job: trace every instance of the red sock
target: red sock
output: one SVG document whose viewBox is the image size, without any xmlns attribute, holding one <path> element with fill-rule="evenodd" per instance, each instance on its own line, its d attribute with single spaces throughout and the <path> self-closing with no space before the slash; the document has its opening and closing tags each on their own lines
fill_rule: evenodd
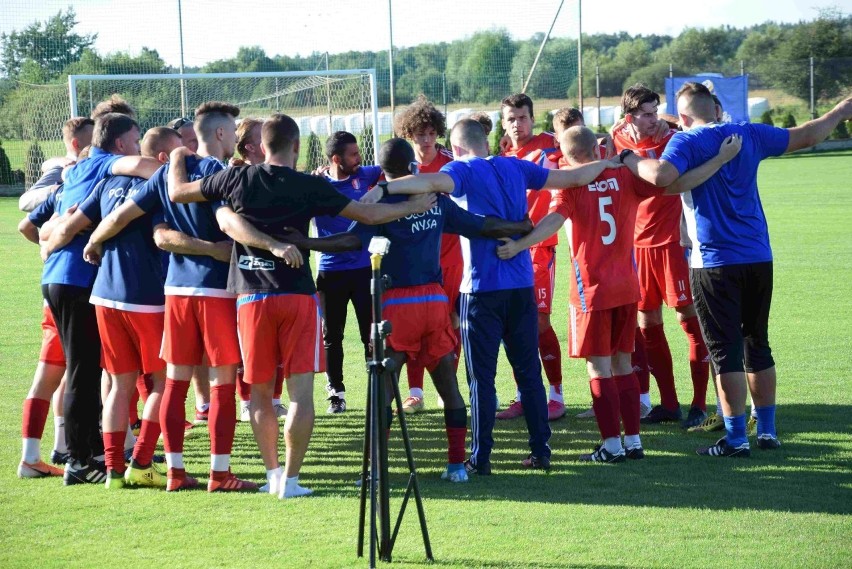
<svg viewBox="0 0 852 569">
<path fill-rule="evenodd" d="M 124 473 L 126 469 L 124 453 L 124 444 L 126 435 L 126 431 L 119 431 L 117 432 L 104 432 L 103 435 L 105 458 L 106 467 L 111 470 L 118 473 Z"/>
<path fill-rule="evenodd" d="M 407 376 L 409 389 L 416 388 L 423 389 L 424 383 L 424 367 L 416 362 L 409 361 L 405 364 L 407 365 Z"/>
<path fill-rule="evenodd" d="M 136 385 L 136 389 L 143 402 L 146 402 L 149 395 L 153 389 L 153 379 L 151 374 L 139 374 L 137 378 Z"/>
<path fill-rule="evenodd" d="M 140 398 L 139 390 L 136 388 L 131 391 L 129 406 L 129 423 L 131 426 L 139 421 L 138 405 Z"/>
<path fill-rule="evenodd" d="M 236 383 L 239 396 L 241 402 L 247 402 L 250 400 L 250 396 L 251 388 L 249 384 L 245 383 L 243 379 L 245 373 L 241 370 L 238 370 Z"/>
<path fill-rule="evenodd" d="M 638 325 L 635 332 L 635 347 L 632 355 L 631 362 L 639 383 L 640 394 L 645 393 L 649 393 L 650 389 L 650 373 L 649 373 L 647 356 L 645 343 Z"/>
<path fill-rule="evenodd" d="M 22 438 L 42 439 L 50 404 L 48 400 L 34 398 L 30 398 L 25 400 L 23 404 L 22 427 Z"/>
<path fill-rule="evenodd" d="M 543 367 L 549 384 L 553 386 L 561 386 L 562 382 L 562 371 L 561 350 L 559 342 L 554 330 L 551 325 L 547 330 L 539 334 L 539 351 Z"/>
<path fill-rule="evenodd" d="M 159 423 L 163 428 L 163 437 L 165 453 L 182 453 L 184 444 L 186 412 L 185 407 L 190 381 L 179 381 L 167 378 L 159 410 Z"/>
<path fill-rule="evenodd" d="M 160 423 L 158 422 L 147 420 L 143 418 L 140 433 L 134 449 L 133 458 L 136 463 L 143 466 L 149 465 L 152 461 L 156 446 L 158 440 L 161 432 Z"/>
<path fill-rule="evenodd" d="M 663 323 L 649 328 L 640 329 L 644 340 L 650 369 L 654 376 L 660 393 L 661 404 L 667 409 L 674 410 L 679 406 L 674 382 L 671 353 L 666 338 Z"/>
<path fill-rule="evenodd" d="M 640 431 L 640 416 L 639 383 L 635 373 L 632 373 L 627 375 L 617 376 L 613 378 L 619 390 L 620 412 L 625 435 L 638 435 Z"/>
<path fill-rule="evenodd" d="M 605 378 L 591 378 L 590 383 L 590 389 L 592 397 L 592 404 L 601 436 L 604 439 L 620 436 L 620 402 L 618 389 L 612 377 Z"/>
<path fill-rule="evenodd" d="M 283 390 L 284 376 L 284 371 L 282 367 L 278 367 L 276 370 L 276 375 L 274 388 L 273 399 L 280 399 Z M 211 399 L 212 401 L 212 394 Z M 233 393 L 232 396 L 233 399 Z"/>
<path fill-rule="evenodd" d="M 466 407 L 456 409 L 444 409 L 444 414 L 446 434 L 448 443 L 448 463 L 453 464 L 463 463 L 465 459 L 465 441 L 467 429 L 467 420 Z"/>
<path fill-rule="evenodd" d="M 230 455 L 232 450 L 236 421 L 235 393 L 236 389 L 235 384 L 211 386 L 211 400 L 209 414 L 209 427 L 211 447 L 211 454 L 218 455 Z"/>
<path fill-rule="evenodd" d="M 709 375 L 709 354 L 702 336 L 697 316 L 686 319 L 680 322 L 681 326 L 686 334 L 689 342 L 689 357 L 691 376 L 693 387 L 693 396 L 692 405 L 706 411 L 706 398 Z"/>
</svg>

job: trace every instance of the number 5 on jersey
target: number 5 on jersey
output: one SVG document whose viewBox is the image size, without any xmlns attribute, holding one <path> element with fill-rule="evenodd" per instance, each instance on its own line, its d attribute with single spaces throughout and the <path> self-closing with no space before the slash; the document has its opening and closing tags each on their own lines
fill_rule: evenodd
<svg viewBox="0 0 852 569">
<path fill-rule="evenodd" d="M 616 237 L 616 224 L 613 215 L 606 211 L 606 206 L 612 205 L 612 196 L 599 197 L 599 213 L 601 221 L 605 223 L 609 226 L 609 230 L 608 234 L 600 236 L 604 245 L 608 245 L 614 242 Z"/>
</svg>

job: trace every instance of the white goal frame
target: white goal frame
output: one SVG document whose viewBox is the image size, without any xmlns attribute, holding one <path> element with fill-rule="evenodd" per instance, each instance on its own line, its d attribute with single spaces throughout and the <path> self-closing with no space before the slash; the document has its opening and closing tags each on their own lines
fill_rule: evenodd
<svg viewBox="0 0 852 569">
<path fill-rule="evenodd" d="M 73 75 L 68 76 L 69 99 L 71 117 L 78 116 L 77 95 L 77 84 L 81 81 L 94 81 L 108 80 L 112 81 L 153 80 L 180 80 L 182 87 L 185 79 L 220 79 L 306 77 L 334 77 L 356 75 L 368 75 L 370 86 L 373 147 L 377 153 L 379 146 L 379 120 L 376 69 L 365 69 L 279 72 L 246 72 L 224 73 L 189 73 L 161 74 Z M 329 133 L 332 132 L 330 117 L 329 122 Z"/>
</svg>

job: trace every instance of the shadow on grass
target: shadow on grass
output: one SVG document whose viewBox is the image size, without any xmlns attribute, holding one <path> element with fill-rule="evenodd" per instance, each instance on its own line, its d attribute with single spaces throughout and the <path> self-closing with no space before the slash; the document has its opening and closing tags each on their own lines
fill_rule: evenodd
<svg viewBox="0 0 852 569">
<path fill-rule="evenodd" d="M 721 434 L 688 434 L 675 425 L 643 427 L 642 437 L 648 458 L 617 465 L 583 464 L 576 461 L 577 454 L 588 451 L 600 439 L 594 421 L 572 418 L 579 409 L 569 410 L 568 418 L 552 423 L 553 468 L 549 473 L 525 471 L 519 463 L 526 454 L 526 431 L 523 419 L 497 423 L 494 434 L 496 445 L 492 456 L 493 476 L 472 478 L 469 484 L 451 485 L 438 479 L 446 461 L 446 443 L 442 412 L 434 409 L 408 419 L 423 496 L 430 499 L 496 500 L 621 506 L 680 507 L 708 509 L 745 509 L 852 514 L 852 471 L 849 460 L 852 450 L 852 406 L 812 405 L 785 405 L 779 409 L 779 435 L 784 444 L 777 451 L 761 451 L 753 445 L 750 459 L 727 459 L 696 456 L 696 447 L 713 443 Z M 303 473 L 318 494 L 358 497 L 354 482 L 360 470 L 363 439 L 363 410 L 354 409 L 344 415 L 318 417 Z M 407 470 L 397 423 L 390 440 L 390 462 L 393 497 L 399 499 L 407 481 Z M 239 430 L 235 462 L 255 461 L 257 455 L 249 429 Z"/>
</svg>

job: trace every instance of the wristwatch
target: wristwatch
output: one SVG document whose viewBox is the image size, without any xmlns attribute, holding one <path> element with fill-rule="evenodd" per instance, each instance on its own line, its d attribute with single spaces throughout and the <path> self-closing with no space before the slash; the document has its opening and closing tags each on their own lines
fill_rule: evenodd
<svg viewBox="0 0 852 569">
<path fill-rule="evenodd" d="M 635 153 L 630 149 L 625 149 L 620 152 L 618 156 L 619 160 L 619 162 L 623 164 L 626 157 Z"/>
<path fill-rule="evenodd" d="M 388 186 L 388 182 L 386 181 L 380 181 L 376 184 L 381 188 L 382 194 L 381 199 L 386 199 L 389 195 Z"/>
</svg>

